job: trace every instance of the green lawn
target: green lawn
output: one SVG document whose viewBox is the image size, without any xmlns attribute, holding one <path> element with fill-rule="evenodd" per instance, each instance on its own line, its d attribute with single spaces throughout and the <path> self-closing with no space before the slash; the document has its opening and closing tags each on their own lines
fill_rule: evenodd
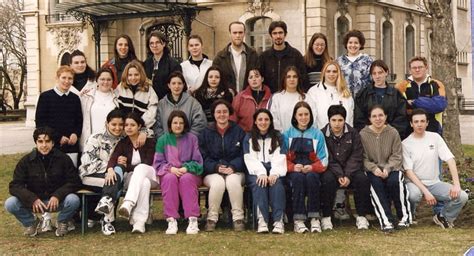
<svg viewBox="0 0 474 256">
<path fill-rule="evenodd" d="M 62 238 L 56 238 L 53 233 L 42 234 L 34 238 L 29 238 L 22 236 L 22 227 L 13 216 L 6 213 L 3 207 L 3 203 L 8 196 L 8 184 L 12 176 L 12 170 L 21 155 L 0 155 L 0 254 L 40 254 L 44 255 L 57 254 L 76 255 L 105 254 L 200 254 L 231 254 L 245 255 L 306 254 L 359 255 L 385 255 L 389 254 L 408 255 L 420 254 L 439 255 L 462 255 L 469 247 L 474 246 L 474 208 L 471 201 L 456 224 L 456 229 L 448 230 L 442 230 L 431 222 L 430 210 L 425 206 L 420 209 L 418 218 L 419 224 L 407 230 L 400 231 L 390 235 L 385 235 L 377 229 L 377 223 L 372 223 L 371 229 L 367 231 L 357 231 L 352 220 L 341 223 L 334 221 L 335 227 L 334 231 L 317 234 L 294 234 L 288 224 L 285 235 L 258 235 L 253 231 L 247 231 L 239 233 L 234 232 L 220 223 L 217 232 L 211 233 L 202 232 L 194 236 L 187 236 L 184 232 L 187 223 L 180 223 L 180 232 L 175 236 L 167 236 L 163 234 L 167 224 L 162 220 L 155 221 L 151 227 L 147 226 L 147 233 L 140 235 L 130 233 L 130 229 L 125 220 L 119 218 L 117 226 L 118 234 L 108 237 L 103 236 L 97 227 L 91 230 L 82 238 L 79 229 Z M 158 218 L 162 215 L 155 211 Z M 162 203 L 156 202 L 157 206 Z"/>
</svg>

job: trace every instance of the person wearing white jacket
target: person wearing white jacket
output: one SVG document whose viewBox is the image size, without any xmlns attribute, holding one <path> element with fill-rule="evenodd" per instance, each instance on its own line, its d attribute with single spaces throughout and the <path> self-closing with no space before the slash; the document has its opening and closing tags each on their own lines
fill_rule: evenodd
<svg viewBox="0 0 474 256">
<path fill-rule="evenodd" d="M 281 85 L 282 90 L 274 94 L 268 103 L 267 109 L 269 109 L 273 116 L 275 129 L 282 133 L 291 127 L 291 120 L 294 106 L 300 101 L 307 101 L 309 105 L 313 108 L 314 104 L 308 100 L 305 93 L 303 92 L 301 76 L 298 70 L 295 66 L 290 66 L 285 69 L 283 78 L 281 82 L 282 86 Z M 314 109 L 312 113 L 316 113 Z"/>
<path fill-rule="evenodd" d="M 285 151 L 282 147 L 281 134 L 274 128 L 273 119 L 270 111 L 266 109 L 258 109 L 253 116 L 254 122 L 251 132 L 245 138 L 243 143 L 244 161 L 248 170 L 247 182 L 251 189 L 253 198 L 253 203 L 256 207 L 256 212 L 258 220 L 258 233 L 268 233 L 269 211 L 270 206 L 272 210 L 273 228 L 272 233 L 280 234 L 284 234 L 284 227 L 283 218 L 286 198 L 283 182 L 283 177 L 286 176 L 287 168 Z"/>
<path fill-rule="evenodd" d="M 182 72 L 189 90 L 191 94 L 200 87 L 204 79 L 206 71 L 212 66 L 212 60 L 209 60 L 207 56 L 203 54 L 202 50 L 203 44 L 202 38 L 198 35 L 191 35 L 188 39 L 188 50 L 190 54 L 189 59 L 185 61 L 180 64 L 182 68 Z"/>
<path fill-rule="evenodd" d="M 83 124 L 82 133 L 80 139 L 80 152 L 83 152 L 85 143 L 90 136 L 92 134 L 105 132 L 106 117 L 111 110 L 119 107 L 118 101 L 112 87 L 113 83 L 113 74 L 111 69 L 107 68 L 103 68 L 98 71 L 97 80 L 97 85 L 96 85 L 84 90 L 80 95 L 83 118 Z"/>
<path fill-rule="evenodd" d="M 313 111 L 317 125 L 317 127 L 322 128 L 328 123 L 327 111 L 331 105 L 343 105 L 347 112 L 346 123 L 353 127 L 354 101 L 348 88 L 340 67 L 336 61 L 328 61 L 324 66 L 321 75 L 321 82 L 310 88 L 307 94 L 309 100 L 315 104 L 315 108 Z"/>
</svg>

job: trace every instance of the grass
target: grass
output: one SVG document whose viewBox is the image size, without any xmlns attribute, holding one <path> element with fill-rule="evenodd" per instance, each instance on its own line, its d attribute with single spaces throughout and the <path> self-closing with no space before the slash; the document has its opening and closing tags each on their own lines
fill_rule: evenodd
<svg viewBox="0 0 474 256">
<path fill-rule="evenodd" d="M 425 206 L 421 207 L 418 218 L 419 224 L 407 230 L 403 230 L 386 236 L 378 230 L 378 224 L 373 222 L 369 231 L 357 231 L 353 221 L 347 221 L 340 223 L 334 220 L 335 230 L 318 234 L 293 234 L 291 225 L 287 225 L 285 235 L 257 235 L 253 230 L 237 233 L 219 222 L 217 232 L 209 233 L 202 232 L 194 237 L 183 234 L 187 223 L 180 223 L 180 232 L 175 236 L 167 236 L 163 234 L 167 224 L 162 220 L 155 221 L 151 227 L 147 225 L 147 231 L 144 235 L 130 234 L 130 228 L 125 220 L 119 219 L 116 226 L 118 233 L 109 237 L 103 236 L 97 227 L 90 230 L 82 237 L 79 230 L 73 232 L 62 238 L 56 238 L 53 233 L 42 234 L 34 238 L 27 238 L 22 235 L 23 230 L 18 221 L 4 210 L 3 204 L 8 196 L 8 184 L 11 179 L 14 166 L 23 154 L 0 155 L 0 254 L 80 255 L 103 254 L 150 255 L 161 254 L 196 254 L 269 255 L 291 254 L 300 255 L 304 254 L 343 255 L 385 255 L 389 254 L 404 255 L 426 254 L 433 255 L 460 255 L 474 244 L 474 207 L 471 202 L 463 211 L 460 218 L 456 223 L 457 229 L 443 230 L 433 224 L 430 218 L 430 209 Z M 156 202 L 155 207 L 162 203 Z"/>
</svg>

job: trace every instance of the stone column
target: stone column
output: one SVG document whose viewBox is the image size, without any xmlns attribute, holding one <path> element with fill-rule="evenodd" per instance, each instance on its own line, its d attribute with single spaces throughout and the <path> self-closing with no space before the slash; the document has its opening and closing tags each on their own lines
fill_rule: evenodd
<svg viewBox="0 0 474 256">
<path fill-rule="evenodd" d="M 371 4 L 367 5 L 363 5 L 357 6 L 356 17 L 357 24 L 353 24 L 352 28 L 356 28 L 362 32 L 363 32 L 366 40 L 363 52 L 367 53 L 374 58 L 376 58 L 376 22 L 375 9 L 374 5 Z"/>
<path fill-rule="evenodd" d="M 326 0 L 307 0 L 306 3 L 306 42 L 308 42 L 313 34 L 317 32 L 323 33 L 327 35 L 327 22 L 326 24 L 327 17 Z"/>
<path fill-rule="evenodd" d="M 26 111 L 26 120 L 25 125 L 28 127 L 35 127 L 35 116 L 37 100 L 41 91 L 40 84 L 40 75 L 41 71 L 40 62 L 40 41 L 39 28 L 40 22 L 38 0 L 25 0 L 24 5 L 24 9 L 21 13 L 25 20 L 26 49 L 27 63 L 26 94 L 26 100 L 24 104 Z"/>
</svg>

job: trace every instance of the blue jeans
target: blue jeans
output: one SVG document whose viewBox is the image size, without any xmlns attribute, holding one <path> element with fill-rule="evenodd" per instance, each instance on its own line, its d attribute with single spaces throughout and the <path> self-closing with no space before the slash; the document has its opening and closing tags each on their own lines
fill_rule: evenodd
<svg viewBox="0 0 474 256">
<path fill-rule="evenodd" d="M 25 207 L 17 197 L 11 195 L 5 202 L 5 209 L 10 213 L 14 215 L 21 223 L 25 227 L 29 227 L 35 224 L 35 217 L 33 214 L 31 207 Z M 67 195 L 63 201 L 59 203 L 58 208 L 59 213 L 58 216 L 58 222 L 65 222 L 71 219 L 80 205 L 80 200 L 76 194 L 72 194 L 72 193 Z M 42 201 L 47 204 L 49 200 Z"/>
<path fill-rule="evenodd" d="M 306 174 L 298 172 L 293 172 L 288 175 L 289 179 L 292 197 L 293 215 L 293 220 L 306 220 L 307 217 L 312 218 L 320 218 L 320 206 L 321 208 L 320 193 L 321 183 L 320 178 L 320 174 L 312 172 Z M 307 198 L 307 204 L 306 201 L 306 196 Z"/>
<path fill-rule="evenodd" d="M 281 221 L 284 213 L 286 197 L 285 194 L 285 189 L 283 183 L 283 178 L 278 178 L 276 182 L 273 186 L 261 187 L 256 184 L 257 176 L 255 175 L 248 175 L 247 178 L 248 185 L 250 186 L 252 192 L 253 204 L 258 208 L 264 219 L 267 224 L 269 221 L 269 205 L 272 210 L 272 217 L 273 221 Z"/>
<path fill-rule="evenodd" d="M 434 184 L 426 187 L 435 198 L 439 202 L 443 202 L 443 207 L 440 212 L 441 216 L 444 216 L 448 221 L 452 223 L 456 219 L 464 205 L 465 205 L 468 199 L 468 195 L 465 191 L 461 190 L 459 197 L 455 199 L 450 199 L 449 192 L 452 186 L 451 184 L 444 182 L 438 182 Z M 419 188 L 413 183 L 409 182 L 407 185 L 409 192 L 409 197 L 412 207 L 412 211 L 414 212 L 418 203 L 422 200 L 423 194 Z"/>
</svg>

